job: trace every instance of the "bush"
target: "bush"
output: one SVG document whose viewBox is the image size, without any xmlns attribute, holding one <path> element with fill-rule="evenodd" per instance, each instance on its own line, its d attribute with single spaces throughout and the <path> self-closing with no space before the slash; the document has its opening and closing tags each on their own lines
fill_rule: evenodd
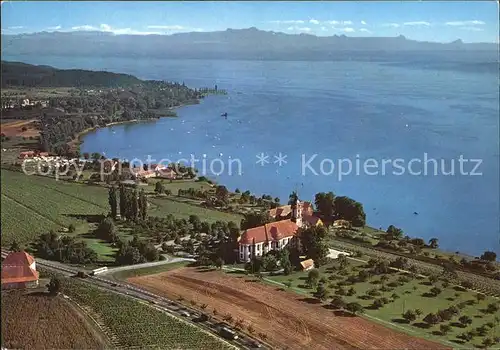
<svg viewBox="0 0 500 350">
<path fill-rule="evenodd" d="M 168 259 L 164 256 L 164 255 L 160 255 L 159 258 L 160 261 L 164 261 Z"/>
<path fill-rule="evenodd" d="M 74 233 L 76 229 L 74 225 L 72 224 L 71 223 L 68 227 L 68 232 L 70 233 Z"/>
</svg>

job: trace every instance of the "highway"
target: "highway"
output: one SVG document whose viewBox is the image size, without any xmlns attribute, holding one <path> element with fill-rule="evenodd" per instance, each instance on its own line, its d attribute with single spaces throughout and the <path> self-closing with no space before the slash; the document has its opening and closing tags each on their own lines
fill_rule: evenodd
<svg viewBox="0 0 500 350">
<path fill-rule="evenodd" d="M 202 314 L 197 310 L 187 306 L 182 305 L 177 302 L 155 294 L 128 283 L 124 282 L 119 282 L 108 279 L 103 276 L 98 275 L 96 276 L 89 276 L 80 280 L 94 285 L 105 290 L 138 300 L 147 302 L 153 307 L 160 311 L 165 312 L 173 316 L 198 327 L 215 335 L 230 344 L 240 349 L 253 349 L 257 347 L 255 344 L 259 344 L 261 349 L 271 349 L 271 347 L 256 339 L 235 330 L 229 326 L 238 335 L 238 339 L 234 340 L 229 340 L 224 338 L 219 335 L 219 327 L 220 323 L 211 319 L 207 321 L 197 321 Z M 80 269 L 76 269 L 70 266 L 57 262 L 36 258 L 36 264 L 50 271 L 56 272 L 68 277 L 75 276 Z M 2 260 L 10 252 L 2 248 L 1 252 Z M 190 316 L 182 316 L 187 312 Z"/>
</svg>

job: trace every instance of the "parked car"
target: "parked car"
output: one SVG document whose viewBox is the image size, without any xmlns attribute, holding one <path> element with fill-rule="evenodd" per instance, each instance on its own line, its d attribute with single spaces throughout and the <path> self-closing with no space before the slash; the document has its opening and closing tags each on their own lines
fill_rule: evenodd
<svg viewBox="0 0 500 350">
<path fill-rule="evenodd" d="M 186 310 L 182 310 L 181 312 L 180 310 L 180 315 L 184 316 L 185 317 L 190 317 L 189 311 L 188 313 Z"/>
</svg>

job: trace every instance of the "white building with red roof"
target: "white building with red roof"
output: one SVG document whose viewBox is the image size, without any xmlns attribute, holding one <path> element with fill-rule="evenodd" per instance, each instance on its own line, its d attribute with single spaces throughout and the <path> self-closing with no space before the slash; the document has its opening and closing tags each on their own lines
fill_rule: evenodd
<svg viewBox="0 0 500 350">
<path fill-rule="evenodd" d="M 23 251 L 21 252 L 12 252 L 3 260 L 1 268 L 1 288 L 4 289 L 27 288 L 38 286 L 39 274 L 36 270 L 36 266 L 35 259 L 29 254 Z"/>
</svg>

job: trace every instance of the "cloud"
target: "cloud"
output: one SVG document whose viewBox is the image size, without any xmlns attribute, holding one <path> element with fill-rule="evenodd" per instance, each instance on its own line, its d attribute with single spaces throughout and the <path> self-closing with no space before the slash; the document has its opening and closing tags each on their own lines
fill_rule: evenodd
<svg viewBox="0 0 500 350">
<path fill-rule="evenodd" d="M 483 29 L 478 27 L 468 26 L 463 26 L 465 27 L 460 27 L 460 29 L 465 30 L 474 31 L 478 32 L 483 31 Z"/>
<path fill-rule="evenodd" d="M 319 21 L 315 19 L 311 19 L 310 18 L 309 23 L 317 25 L 320 24 L 320 21 Z"/>
<path fill-rule="evenodd" d="M 60 25 L 58 25 L 56 26 L 49 27 L 46 29 L 51 30 L 58 30 L 62 28 Z"/>
<path fill-rule="evenodd" d="M 363 19 L 361 22 L 362 25 L 367 25 L 367 24 Z"/>
<path fill-rule="evenodd" d="M 100 28 L 102 31 L 106 31 L 107 32 L 112 31 L 112 30 L 111 26 L 110 26 L 106 24 L 102 24 L 101 23 Z"/>
<path fill-rule="evenodd" d="M 415 21 L 411 22 L 404 22 L 403 25 L 406 26 L 428 26 L 432 25 L 428 22 L 424 21 Z"/>
<path fill-rule="evenodd" d="M 185 27 L 180 25 L 151 25 L 146 27 L 149 29 L 154 29 L 171 30 L 178 30 L 189 29 Z"/>
<path fill-rule="evenodd" d="M 70 29 L 77 31 L 99 31 L 103 32 L 112 33 L 116 35 L 121 35 L 125 34 L 132 35 L 143 35 L 162 34 L 161 32 L 155 31 L 145 31 L 135 30 L 131 28 L 114 28 L 107 24 L 100 24 L 99 28 L 91 25 L 74 26 Z"/>
<path fill-rule="evenodd" d="M 93 31 L 98 30 L 98 28 L 90 25 L 82 25 L 80 26 L 75 26 L 71 28 L 72 30 L 81 31 Z"/>
<path fill-rule="evenodd" d="M 480 25 L 484 25 L 485 23 L 484 21 L 476 20 L 468 20 L 466 21 L 456 21 L 446 22 L 445 25 L 450 26 L 471 26 Z"/>
<path fill-rule="evenodd" d="M 336 25 L 336 24 L 340 24 L 340 22 L 335 20 L 331 20 L 326 22 L 329 24 Z"/>
<path fill-rule="evenodd" d="M 365 28 L 363 28 L 359 29 L 360 32 L 373 33 L 371 31 Z"/>
<path fill-rule="evenodd" d="M 354 23 L 351 21 L 343 21 L 342 24 L 345 25 L 351 25 Z"/>
<path fill-rule="evenodd" d="M 384 23 L 383 26 L 386 27 L 398 28 L 401 26 L 397 23 Z"/>
<path fill-rule="evenodd" d="M 327 27 L 323 26 L 320 28 L 322 31 L 326 31 L 329 29 Z"/>
<path fill-rule="evenodd" d="M 303 20 L 272 20 L 274 21 L 269 21 L 269 23 L 282 24 L 303 24 L 306 22 Z"/>
<path fill-rule="evenodd" d="M 312 31 L 312 29 L 308 27 L 304 27 L 293 26 L 289 27 L 288 26 L 287 30 L 290 31 L 304 32 L 308 33 Z"/>
<path fill-rule="evenodd" d="M 10 26 L 12 27 L 8 27 L 8 29 L 13 30 L 22 29 L 25 27 L 23 26 Z"/>
<path fill-rule="evenodd" d="M 333 27 L 331 28 L 335 31 L 339 31 L 347 33 L 352 33 L 356 31 L 354 28 L 350 27 L 346 27 L 340 28 Z"/>
</svg>

